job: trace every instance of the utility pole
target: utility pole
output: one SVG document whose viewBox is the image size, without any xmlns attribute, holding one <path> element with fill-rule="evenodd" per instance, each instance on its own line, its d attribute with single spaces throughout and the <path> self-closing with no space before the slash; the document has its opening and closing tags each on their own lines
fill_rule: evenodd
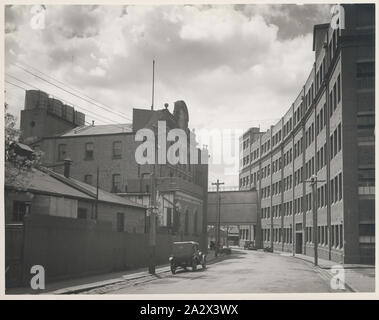
<svg viewBox="0 0 379 320">
<path fill-rule="evenodd" d="M 155 60 L 153 60 L 153 68 L 152 72 L 153 70 L 152 77 L 152 101 L 151 110 L 154 110 L 154 93 L 155 77 Z"/>
<path fill-rule="evenodd" d="M 96 199 L 95 214 L 95 218 L 97 221 L 98 215 L 98 208 L 99 192 L 99 167 L 97 167 L 97 172 L 96 177 L 97 175 L 96 184 Z"/>
<path fill-rule="evenodd" d="M 221 214 L 220 203 L 219 186 L 224 184 L 224 183 L 219 181 L 219 179 L 218 178 L 216 183 L 212 183 L 212 185 L 216 185 L 217 189 L 217 208 L 218 212 L 217 219 L 217 233 L 216 242 L 215 255 L 217 258 L 219 249 L 220 243 L 220 229 L 221 221 L 220 216 Z"/>
<path fill-rule="evenodd" d="M 152 172 L 150 177 L 151 179 L 151 186 L 150 190 L 151 194 L 150 198 L 150 202 L 149 211 L 150 209 L 149 224 L 149 266 L 148 270 L 150 274 L 155 274 L 155 259 L 156 237 L 156 210 L 157 212 L 156 203 L 156 189 L 155 168 L 155 164 L 153 164 L 153 167 Z"/>
</svg>

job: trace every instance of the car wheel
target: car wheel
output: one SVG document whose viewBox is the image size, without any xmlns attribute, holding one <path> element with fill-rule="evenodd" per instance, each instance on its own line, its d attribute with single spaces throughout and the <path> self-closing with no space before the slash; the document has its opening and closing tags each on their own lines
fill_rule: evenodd
<svg viewBox="0 0 379 320">
<path fill-rule="evenodd" d="M 176 267 L 173 265 L 172 264 L 170 268 L 173 275 L 174 274 L 176 273 Z"/>
<path fill-rule="evenodd" d="M 194 260 L 192 262 L 192 271 L 196 271 L 197 269 L 197 262 L 198 261 Z"/>
<path fill-rule="evenodd" d="M 202 263 L 202 269 L 206 269 L 206 258 L 204 255 Z"/>
</svg>

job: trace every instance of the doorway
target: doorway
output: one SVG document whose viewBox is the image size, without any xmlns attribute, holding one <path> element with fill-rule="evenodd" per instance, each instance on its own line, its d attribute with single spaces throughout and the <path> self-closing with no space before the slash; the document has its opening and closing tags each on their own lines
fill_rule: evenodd
<svg viewBox="0 0 379 320">
<path fill-rule="evenodd" d="M 303 234 L 301 232 L 297 232 L 296 235 L 296 254 L 302 254 L 303 238 Z"/>
</svg>

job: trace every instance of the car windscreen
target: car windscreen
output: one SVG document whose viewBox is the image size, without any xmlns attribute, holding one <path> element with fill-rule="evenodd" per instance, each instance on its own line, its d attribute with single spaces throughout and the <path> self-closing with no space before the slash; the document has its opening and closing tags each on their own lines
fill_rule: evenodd
<svg viewBox="0 0 379 320">
<path fill-rule="evenodd" d="M 192 252 L 192 244 L 174 244 L 173 247 L 173 254 L 176 255 L 191 254 Z"/>
</svg>

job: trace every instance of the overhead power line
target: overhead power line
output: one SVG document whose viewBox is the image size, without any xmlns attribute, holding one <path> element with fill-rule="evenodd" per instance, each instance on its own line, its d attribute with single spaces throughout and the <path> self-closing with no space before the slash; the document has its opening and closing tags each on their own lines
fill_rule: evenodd
<svg viewBox="0 0 379 320">
<path fill-rule="evenodd" d="M 21 86 L 15 84 L 7 80 L 5 80 L 5 82 L 19 88 L 26 91 L 27 89 Z"/>
<path fill-rule="evenodd" d="M 79 93 L 83 96 L 102 105 L 103 106 L 100 106 L 95 103 L 91 102 L 92 104 L 96 105 L 96 106 L 107 110 L 110 112 L 115 113 L 129 120 L 131 120 L 131 119 L 127 117 L 124 113 L 117 111 L 101 102 L 98 101 L 93 98 L 90 97 L 84 93 L 77 89 L 72 87 L 69 85 L 53 77 L 48 75 L 37 69 L 25 63 L 18 62 L 16 63 L 12 63 L 12 64 L 21 69 L 29 73 L 31 73 L 30 71 L 22 67 L 23 66 L 27 67 L 34 70 L 48 78 L 49 78 Z M 85 98 L 84 100 L 88 102 Z M 83 99 L 82 97 L 79 98 Z"/>
<path fill-rule="evenodd" d="M 53 80 L 75 91 L 85 97 L 91 100 L 100 104 L 106 108 L 111 112 L 114 112 L 128 119 L 129 120 L 126 114 L 123 113 L 114 109 L 95 99 L 91 97 L 90 97 L 83 92 L 51 76 L 44 73 L 36 68 L 25 63 L 22 63 L 18 61 L 17 63 L 14 63 L 14 65 L 20 64 L 21 65 L 29 68 L 34 70 L 48 78 Z"/>
<path fill-rule="evenodd" d="M 51 95 L 61 100 L 62 102 L 70 104 L 74 106 L 78 109 L 87 112 L 90 117 L 96 120 L 101 121 L 106 123 L 104 124 L 112 124 L 117 126 L 117 124 L 114 124 L 113 120 L 97 114 L 83 107 L 73 103 L 72 102 L 55 95 Z M 41 89 L 31 84 L 17 78 L 7 73 L 5 74 L 15 80 L 27 85 L 38 90 L 42 91 Z M 5 80 L 6 82 L 19 88 L 26 91 L 28 90 L 27 88 L 20 86 L 10 82 L 7 80 Z M 112 122 L 108 123 L 103 120 L 105 119 Z M 91 124 L 91 123 L 86 121 L 86 123 Z M 124 128 L 120 126 L 119 126 L 117 127 Z"/>
<path fill-rule="evenodd" d="M 104 122 L 104 118 L 110 121 L 114 121 L 103 116 L 97 114 L 83 107 L 73 103 L 58 96 L 54 95 L 52 95 L 52 96 L 61 100 L 62 102 L 70 104 L 74 106 L 78 109 L 87 112 L 90 117 L 100 121 Z M 27 85 L 37 90 L 43 91 L 41 89 L 31 84 L 17 78 L 11 75 L 6 73 L 6 75 L 14 79 L 15 80 Z M 26 88 L 18 86 L 20 88 L 26 91 L 29 89 L 26 89 Z"/>
<path fill-rule="evenodd" d="M 85 98 L 66 89 L 46 79 L 15 63 L 11 63 L 15 66 L 32 75 L 38 78 L 43 81 L 48 83 L 58 88 L 59 89 L 64 91 L 82 100 L 87 102 L 115 115 L 120 116 L 130 121 L 132 121 L 132 120 L 124 115 L 117 113 L 113 110 L 109 110 L 109 108 L 100 105 Z"/>
<path fill-rule="evenodd" d="M 26 91 L 29 90 L 23 87 L 13 83 L 7 80 L 5 80 L 5 82 L 14 86 L 22 90 Z M 84 122 L 87 124 L 91 124 L 90 122 L 86 121 Z M 20 81 L 19 79 L 18 81 Z"/>
</svg>

